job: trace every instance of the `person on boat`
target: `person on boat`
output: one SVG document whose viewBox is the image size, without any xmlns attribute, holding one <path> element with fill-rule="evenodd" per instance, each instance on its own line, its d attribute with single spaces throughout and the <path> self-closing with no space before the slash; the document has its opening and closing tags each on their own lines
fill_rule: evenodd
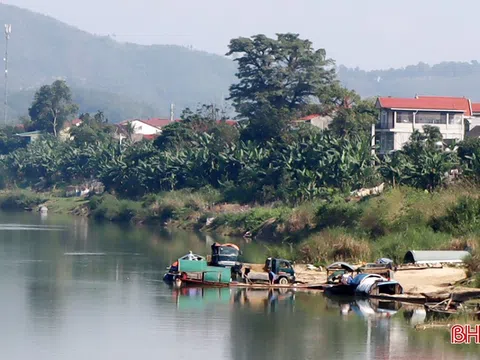
<svg viewBox="0 0 480 360">
<path fill-rule="evenodd" d="M 346 272 L 346 273 L 343 274 L 341 278 L 341 283 L 344 285 L 350 285 L 353 279 L 351 275 L 351 274 Z"/>
<path fill-rule="evenodd" d="M 251 283 L 251 281 L 248 276 L 249 276 L 250 270 L 250 268 L 246 268 L 243 274 L 243 278 L 244 282 L 248 284 L 249 283 Z"/>
</svg>

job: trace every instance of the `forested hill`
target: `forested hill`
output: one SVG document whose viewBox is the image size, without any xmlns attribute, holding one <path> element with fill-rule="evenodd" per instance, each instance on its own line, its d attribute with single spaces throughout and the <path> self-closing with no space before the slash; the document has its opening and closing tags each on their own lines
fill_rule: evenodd
<svg viewBox="0 0 480 360">
<path fill-rule="evenodd" d="M 16 114 L 25 112 L 25 99 L 29 93 L 14 94 L 22 90 L 32 90 L 46 83 L 51 83 L 57 78 L 65 78 L 73 90 L 75 99 L 83 101 L 80 105 L 82 111 L 92 107 L 107 106 L 105 113 L 111 116 L 115 114 L 117 108 L 124 109 L 123 118 L 135 115 L 169 115 L 170 103 L 175 103 L 179 113 L 183 107 L 210 102 L 220 103 L 222 98 L 226 96 L 229 86 L 234 79 L 235 64 L 227 58 L 177 46 L 146 46 L 119 43 L 107 37 L 94 36 L 46 16 L 12 6 L 0 4 L 0 24 L 12 24 L 12 33 L 9 45 L 9 86 L 12 97 L 11 105 Z M 2 53 L 5 45 L 4 37 L 0 36 L 0 46 Z M 0 78 L 0 83 L 3 89 L 4 81 Z M 0 96 L 3 104 L 3 90 Z"/>
<path fill-rule="evenodd" d="M 235 79 L 236 64 L 225 57 L 192 50 L 183 47 L 162 45 L 150 46 L 119 43 L 108 37 L 95 36 L 60 22 L 52 18 L 12 6 L 0 4 L 0 24 L 12 24 L 12 34 L 9 46 L 9 81 L 11 114 L 13 118 L 26 113 L 35 89 L 58 78 L 66 79 L 82 112 L 102 110 L 112 122 L 133 117 L 168 116 L 171 102 L 176 105 L 176 116 L 186 106 L 194 107 L 200 103 L 215 103 L 219 106 L 228 93 L 228 87 Z M 432 66 L 422 63 L 401 69 L 366 71 L 339 66 L 339 79 L 348 87 L 354 89 L 363 96 L 387 95 L 412 97 L 416 94 L 468 96 L 474 100 L 480 100 L 480 93 L 477 89 L 480 82 L 480 64 L 475 61 L 469 63 L 453 63 L 447 62 Z M 5 43 L 4 37 L 0 35 L 0 50 L 3 54 Z M 3 91 L 0 91 L 0 100 L 3 104 Z M 238 36 L 249 36 L 254 34 L 246 33 Z M 3 76 L 0 81 L 3 90 Z"/>
<path fill-rule="evenodd" d="M 346 86 L 354 89 L 363 96 L 401 96 L 412 97 L 416 94 L 440 95 L 451 96 L 464 96 L 476 101 L 480 101 L 480 63 L 477 61 L 469 62 L 444 62 L 431 66 L 424 63 L 420 63 L 416 65 L 411 65 L 404 68 L 397 69 L 366 71 L 358 69 L 350 69 L 340 65 L 338 71 L 339 77 Z"/>
</svg>

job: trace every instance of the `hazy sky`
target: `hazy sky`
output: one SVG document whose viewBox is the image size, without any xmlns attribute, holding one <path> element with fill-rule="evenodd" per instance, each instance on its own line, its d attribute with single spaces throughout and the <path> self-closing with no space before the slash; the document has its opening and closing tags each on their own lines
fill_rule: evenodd
<svg viewBox="0 0 480 360">
<path fill-rule="evenodd" d="M 271 36 L 279 32 L 295 32 L 313 41 L 315 47 L 323 47 L 337 63 L 353 67 L 358 66 L 365 69 L 397 67 L 417 63 L 421 61 L 432 63 L 443 61 L 468 61 L 480 58 L 480 48 L 476 47 L 477 28 L 474 15 L 480 12 L 479 0 L 245 0 L 169 0 L 0 0 L 4 3 L 15 5 L 46 14 L 89 32 L 103 35 L 115 34 L 119 40 L 148 44 L 169 44 L 190 45 L 197 49 L 220 54 L 225 54 L 230 38 L 263 33 Z"/>
</svg>

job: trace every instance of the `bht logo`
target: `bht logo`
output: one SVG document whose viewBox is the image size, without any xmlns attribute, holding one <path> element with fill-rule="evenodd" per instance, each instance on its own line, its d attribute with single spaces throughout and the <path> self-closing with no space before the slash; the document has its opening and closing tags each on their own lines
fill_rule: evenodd
<svg viewBox="0 0 480 360">
<path fill-rule="evenodd" d="M 451 328 L 451 344 L 469 344 L 473 342 L 480 345 L 480 325 L 473 326 L 467 325 L 453 325 Z"/>
</svg>

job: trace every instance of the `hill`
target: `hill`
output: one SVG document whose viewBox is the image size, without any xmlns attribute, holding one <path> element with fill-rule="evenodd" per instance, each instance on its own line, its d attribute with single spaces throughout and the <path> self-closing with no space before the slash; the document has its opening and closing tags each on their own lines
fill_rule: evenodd
<svg viewBox="0 0 480 360">
<path fill-rule="evenodd" d="M 227 58 L 178 46 L 158 45 L 148 46 L 116 42 L 108 37 L 96 36 L 67 25 L 52 18 L 12 6 L 0 4 L 0 23 L 11 23 L 13 31 L 9 47 L 9 86 L 11 119 L 26 114 L 34 92 L 39 87 L 60 78 L 66 79 L 82 112 L 102 110 L 112 122 L 132 117 L 169 116 L 170 102 L 175 104 L 177 117 L 186 106 L 193 107 L 200 103 L 221 103 L 228 93 L 228 87 L 235 79 L 235 63 Z M 418 94 L 466 96 L 476 101 L 480 101 L 477 85 L 480 81 L 480 62 L 473 61 L 468 63 L 444 62 L 433 66 L 422 63 L 397 69 L 366 71 L 359 69 L 350 69 L 340 65 L 338 69 L 339 78 L 346 87 L 354 89 L 364 97 L 382 95 L 411 97 Z M 4 50 L 5 42 L 4 37 L 0 35 L 0 52 Z M 3 104 L 3 91 L 0 91 L 0 100 Z M 3 88 L 3 77 L 0 82 Z"/>
<path fill-rule="evenodd" d="M 383 70 L 366 71 L 359 69 L 351 69 L 341 66 L 338 69 L 338 75 L 343 84 L 350 88 L 354 89 L 363 96 L 367 97 L 372 96 L 400 96 L 412 97 L 416 94 L 421 94 L 453 96 L 464 96 L 476 101 L 480 101 L 480 93 L 477 86 L 480 82 L 480 63 L 476 60 L 469 62 L 443 62 L 433 65 L 429 65 L 421 62 L 416 65 L 411 65 L 404 68 Z"/>
<path fill-rule="evenodd" d="M 81 104 L 81 112 L 105 104 L 112 104 L 110 109 L 104 109 L 106 114 L 114 120 L 121 120 L 117 116 L 118 108 L 127 109 L 129 114 L 121 117 L 127 117 L 135 115 L 169 115 L 170 103 L 174 103 L 178 114 L 185 106 L 194 106 L 198 103 L 215 102 L 220 104 L 234 78 L 235 65 L 232 61 L 221 56 L 191 50 L 178 46 L 165 46 L 161 45 L 149 46 L 119 43 L 107 37 L 95 36 L 60 22 L 52 18 L 12 6 L 0 4 L 0 24 L 12 23 L 12 35 L 9 44 L 9 92 L 12 97 L 11 106 L 15 114 L 26 113 L 25 103 L 19 100 L 27 97 L 25 91 L 33 91 L 41 85 L 52 82 L 58 78 L 64 78 L 72 88 L 76 99 L 94 99 L 97 104 L 85 103 Z M 0 46 L 2 53 L 5 46 L 5 38 L 0 36 Z M 3 103 L 3 90 L 0 98 Z M 0 82 L 3 88 L 3 78 Z"/>
</svg>

